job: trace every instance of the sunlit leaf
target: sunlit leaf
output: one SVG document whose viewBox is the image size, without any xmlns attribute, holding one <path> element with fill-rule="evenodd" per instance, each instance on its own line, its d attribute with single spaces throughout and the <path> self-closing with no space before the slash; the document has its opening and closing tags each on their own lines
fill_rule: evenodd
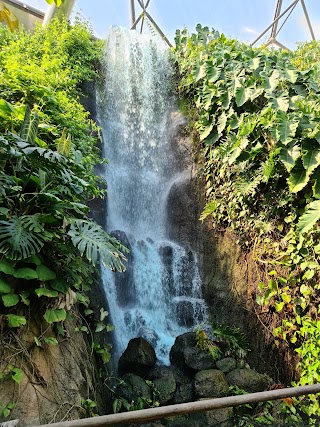
<svg viewBox="0 0 320 427">
<path fill-rule="evenodd" d="M 290 176 L 287 181 L 288 181 L 289 188 L 292 193 L 296 193 L 300 191 L 308 184 L 309 180 L 306 170 L 299 165 L 295 165 L 291 172 Z M 297 162 L 300 163 L 302 162 Z"/>
<path fill-rule="evenodd" d="M 303 165 L 306 170 L 308 175 L 311 175 L 314 170 L 320 165 L 320 149 L 315 149 L 311 147 L 302 155 L 302 159 Z"/>
<path fill-rule="evenodd" d="M 61 322 L 65 320 L 66 320 L 66 311 L 63 309 L 47 309 L 44 315 L 44 319 L 49 323 Z"/>
<path fill-rule="evenodd" d="M 316 200 L 311 203 L 306 207 L 306 211 L 305 212 L 300 218 L 298 224 L 298 228 L 301 233 L 303 233 L 309 231 L 317 222 L 320 218 L 320 200 Z"/>
<path fill-rule="evenodd" d="M 282 144 L 286 145 L 290 142 L 291 142 L 295 135 L 299 124 L 298 120 L 294 118 L 291 118 L 284 113 L 282 112 L 277 116 L 280 120 L 279 119 L 278 130 L 278 137 Z"/>
<path fill-rule="evenodd" d="M 2 300 L 5 307 L 11 307 L 17 305 L 19 302 L 19 295 L 13 293 L 10 293 L 2 295 Z"/>
<path fill-rule="evenodd" d="M 23 316 L 19 316 L 12 314 L 11 314 L 6 315 L 6 316 L 8 320 L 9 327 L 13 328 L 18 327 L 25 325 L 26 325 L 26 318 Z"/>
<path fill-rule="evenodd" d="M 250 99 L 251 92 L 250 89 L 247 88 L 242 86 L 242 87 L 237 88 L 235 94 L 236 103 L 239 108 L 241 106 Z"/>
<path fill-rule="evenodd" d="M 36 293 L 38 297 L 45 296 L 50 298 L 54 298 L 58 296 L 58 292 L 54 290 L 50 289 L 42 288 L 37 288 L 39 289 L 35 289 L 35 293 Z"/>
</svg>

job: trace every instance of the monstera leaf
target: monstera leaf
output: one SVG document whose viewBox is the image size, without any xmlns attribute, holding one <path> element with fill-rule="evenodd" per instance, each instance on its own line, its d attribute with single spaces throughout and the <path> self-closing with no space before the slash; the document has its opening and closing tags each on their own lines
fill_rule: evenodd
<svg viewBox="0 0 320 427">
<path fill-rule="evenodd" d="M 0 253 L 4 254 L 9 259 L 17 260 L 27 258 L 40 251 L 44 244 L 50 237 L 45 231 L 42 224 L 39 221 L 39 215 L 25 215 L 23 216 L 15 216 L 5 221 L 0 221 Z"/>
<path fill-rule="evenodd" d="M 113 270 L 122 271 L 126 270 L 123 264 L 125 257 L 122 252 L 127 251 L 125 247 L 121 245 L 119 241 L 108 234 L 98 225 L 92 221 L 78 220 L 74 220 L 71 224 L 68 234 L 71 238 L 73 245 L 79 250 L 81 254 L 85 254 L 86 258 L 95 265 L 97 263 L 99 256 L 104 264 Z"/>
</svg>

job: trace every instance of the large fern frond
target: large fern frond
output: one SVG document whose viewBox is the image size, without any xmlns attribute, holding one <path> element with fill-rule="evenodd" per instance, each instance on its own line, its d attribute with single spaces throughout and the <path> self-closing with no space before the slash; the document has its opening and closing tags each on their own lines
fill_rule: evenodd
<svg viewBox="0 0 320 427">
<path fill-rule="evenodd" d="M 235 183 L 235 187 L 240 194 L 244 196 L 249 196 L 249 195 L 253 196 L 256 192 L 259 185 L 262 181 L 263 180 L 263 176 L 259 174 L 253 178 L 247 177 L 241 179 Z"/>
<path fill-rule="evenodd" d="M 120 271 L 124 271 L 125 267 L 123 263 L 126 259 L 123 253 L 128 251 L 117 239 L 111 236 L 103 230 L 101 226 L 92 221 L 80 220 L 72 220 L 68 234 L 71 238 L 73 245 L 80 251 L 81 255 L 85 254 L 86 258 L 95 265 L 97 263 L 99 256 L 103 264 L 113 270 Z"/>
<path fill-rule="evenodd" d="M 227 353 L 229 354 L 233 354 L 241 359 L 243 359 L 246 355 L 249 350 L 249 346 L 247 338 L 245 334 L 239 328 L 235 327 L 231 327 L 225 324 L 221 324 L 213 323 L 212 326 L 212 333 L 215 340 L 224 342 L 229 346 Z"/>
</svg>

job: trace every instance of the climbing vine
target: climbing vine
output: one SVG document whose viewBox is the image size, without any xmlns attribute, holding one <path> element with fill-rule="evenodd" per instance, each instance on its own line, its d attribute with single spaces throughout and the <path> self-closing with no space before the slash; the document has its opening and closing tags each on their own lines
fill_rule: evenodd
<svg viewBox="0 0 320 427">
<path fill-rule="evenodd" d="M 319 228 L 320 210 L 320 91 L 317 81 L 318 74 L 309 68 L 302 70 L 301 49 L 295 54 L 278 51 L 253 48 L 199 25 L 196 34 L 189 35 L 186 30 L 177 32 L 175 55 L 180 75 L 178 87 L 180 97 L 187 100 L 189 115 L 192 119 L 200 171 L 205 183 L 206 205 L 200 219 L 210 218 L 215 228 L 232 228 L 239 236 L 239 243 L 246 249 L 255 249 L 259 255 L 259 261 L 269 269 L 269 281 L 257 285 L 257 304 L 275 309 L 285 321 L 273 332 L 278 340 L 285 341 L 300 357 L 300 385 L 319 381 L 320 365 L 312 363 L 318 359 L 317 341 L 319 336 L 318 304 L 319 300 L 320 236 Z M 301 399 L 298 414 L 293 414 L 296 422 L 306 414 L 310 419 L 320 415 L 318 399 L 311 397 L 306 401 Z"/>
</svg>

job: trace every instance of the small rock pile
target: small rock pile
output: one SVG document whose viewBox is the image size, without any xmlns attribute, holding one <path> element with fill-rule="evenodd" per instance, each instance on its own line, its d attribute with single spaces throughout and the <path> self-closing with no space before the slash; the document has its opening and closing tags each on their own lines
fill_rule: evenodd
<svg viewBox="0 0 320 427">
<path fill-rule="evenodd" d="M 222 357 L 218 360 L 214 360 L 209 354 L 196 346 L 196 335 L 193 331 L 177 337 L 170 353 L 171 366 L 158 365 L 154 349 L 144 338 L 135 338 L 130 341 L 127 348 L 119 359 L 119 373 L 123 381 L 116 389 L 116 395 L 129 403 L 136 402 L 138 397 L 146 402 L 150 402 L 150 407 L 156 400 L 160 406 L 226 396 L 230 394 L 229 387 L 236 386 L 247 392 L 257 392 L 265 390 L 272 384 L 272 379 L 266 375 L 259 373 L 232 357 Z M 157 427 L 165 426 L 170 427 L 205 427 L 209 426 L 232 427 L 232 421 L 233 411 L 231 407 L 202 413 L 169 418 L 165 420 L 146 425 Z"/>
</svg>

